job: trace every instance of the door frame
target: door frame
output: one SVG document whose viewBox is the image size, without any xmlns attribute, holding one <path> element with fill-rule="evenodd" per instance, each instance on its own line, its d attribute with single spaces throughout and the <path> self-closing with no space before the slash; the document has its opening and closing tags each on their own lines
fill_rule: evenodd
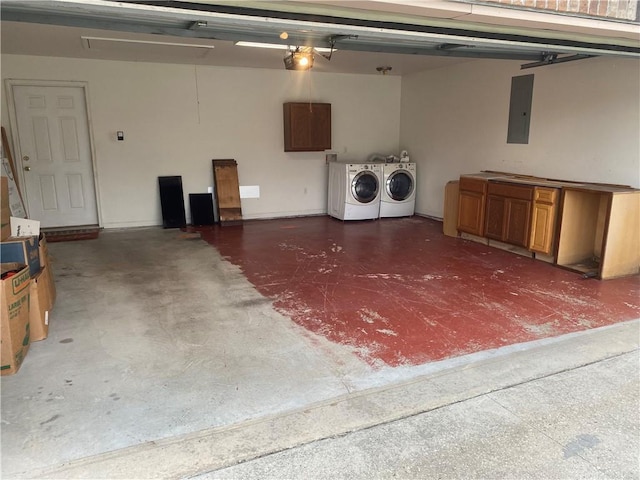
<svg viewBox="0 0 640 480">
<path fill-rule="evenodd" d="M 14 87 L 27 86 L 52 87 L 71 87 L 82 88 L 85 100 L 85 108 L 86 112 L 93 180 L 96 204 L 98 226 L 102 227 L 103 222 L 102 217 L 95 147 L 91 110 L 89 100 L 89 89 L 88 82 L 82 81 L 35 80 L 21 79 L 6 79 L 5 84 L 7 104 L 13 149 L 13 155 L 20 184 L 24 186 L 25 182 L 22 160 L 23 155 L 20 149 L 16 108 L 14 97 Z M 27 214 L 30 215 L 29 208 L 26 204 Z"/>
</svg>

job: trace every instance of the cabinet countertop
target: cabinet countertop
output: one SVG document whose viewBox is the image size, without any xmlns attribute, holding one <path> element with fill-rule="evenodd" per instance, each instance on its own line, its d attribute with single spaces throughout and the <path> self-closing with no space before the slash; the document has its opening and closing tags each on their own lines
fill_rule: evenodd
<svg viewBox="0 0 640 480">
<path fill-rule="evenodd" d="M 612 185 L 586 184 L 580 185 L 570 185 L 566 187 L 566 189 L 605 193 L 620 194 L 640 193 L 640 190 L 629 187 Z"/>
<path fill-rule="evenodd" d="M 640 191 L 628 186 L 592 183 L 586 182 L 582 183 L 578 182 L 548 179 L 532 176 L 515 174 L 504 172 L 483 171 L 475 173 L 461 175 L 462 177 L 482 179 L 494 183 L 506 183 L 553 188 L 566 189 L 577 189 L 596 192 L 615 193 L 632 193 Z"/>
<path fill-rule="evenodd" d="M 479 173 L 466 174 L 462 174 L 461 177 L 473 178 L 486 180 L 499 178 L 503 178 L 508 174 L 502 174 L 495 172 L 477 172 Z"/>
<path fill-rule="evenodd" d="M 581 187 L 583 184 L 550 180 L 540 179 L 522 178 L 504 177 L 499 178 L 493 178 L 489 179 L 489 181 L 495 182 L 535 186 L 555 188 L 576 187 Z"/>
</svg>

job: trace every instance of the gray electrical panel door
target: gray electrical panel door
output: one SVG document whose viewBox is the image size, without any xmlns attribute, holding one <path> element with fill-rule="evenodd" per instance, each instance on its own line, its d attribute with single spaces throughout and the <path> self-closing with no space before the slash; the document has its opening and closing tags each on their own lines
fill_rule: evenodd
<svg viewBox="0 0 640 480">
<path fill-rule="evenodd" d="M 512 77 L 508 129 L 507 143 L 528 144 L 530 123 L 534 74 Z"/>
</svg>

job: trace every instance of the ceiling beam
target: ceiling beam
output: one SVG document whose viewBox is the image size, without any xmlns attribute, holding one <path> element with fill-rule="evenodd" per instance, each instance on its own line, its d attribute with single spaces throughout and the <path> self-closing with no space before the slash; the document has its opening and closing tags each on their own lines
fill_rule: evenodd
<svg viewBox="0 0 640 480">
<path fill-rule="evenodd" d="M 228 6 L 170 1 L 144 2 L 111 2 L 96 0 L 90 3 L 78 1 L 20 2 L 13 0 L 3 0 L 1 4 L 2 20 L 162 35 L 212 40 L 264 42 L 298 46 L 330 47 L 333 38 L 336 49 L 398 54 L 539 61 L 544 54 L 589 56 L 607 54 L 640 57 L 640 49 L 617 45 L 590 44 L 552 39 L 419 25 L 400 24 L 389 22 L 357 20 L 314 15 L 276 12 L 260 10 L 257 17 L 254 10 Z M 287 31 L 290 37 L 284 42 L 278 37 L 282 31 Z"/>
</svg>

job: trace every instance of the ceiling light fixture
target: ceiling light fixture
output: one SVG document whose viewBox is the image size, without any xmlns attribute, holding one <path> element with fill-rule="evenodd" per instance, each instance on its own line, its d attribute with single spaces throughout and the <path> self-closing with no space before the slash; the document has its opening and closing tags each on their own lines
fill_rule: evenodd
<svg viewBox="0 0 640 480">
<path fill-rule="evenodd" d="M 284 59 L 285 69 L 290 70 L 308 70 L 313 67 L 314 57 L 312 49 L 306 50 L 301 50 L 299 46 L 295 50 L 290 52 Z"/>
<path fill-rule="evenodd" d="M 384 75 L 385 75 L 390 71 L 392 70 L 392 67 L 390 66 L 380 66 L 376 68 L 376 70 Z"/>
</svg>

